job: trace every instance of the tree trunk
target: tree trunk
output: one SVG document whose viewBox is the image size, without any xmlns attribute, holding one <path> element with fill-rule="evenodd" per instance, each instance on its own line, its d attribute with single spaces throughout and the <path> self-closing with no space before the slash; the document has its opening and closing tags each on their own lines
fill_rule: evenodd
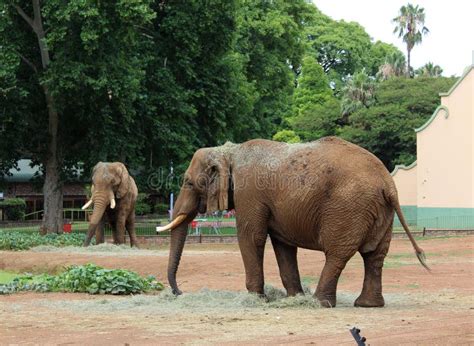
<svg viewBox="0 0 474 346">
<path fill-rule="evenodd" d="M 60 172 L 62 164 L 61 155 L 59 154 L 58 141 L 58 130 L 59 116 L 55 107 L 54 100 L 45 84 L 43 88 L 48 109 L 49 120 L 48 133 L 49 142 L 47 159 L 44 163 L 45 169 L 45 179 L 43 187 L 44 205 L 43 232 L 50 233 L 60 233 L 64 230 L 62 228 L 63 222 L 63 188 L 60 176 Z"/>
<path fill-rule="evenodd" d="M 47 84 L 42 85 L 48 111 L 48 145 L 46 154 L 46 158 L 43 163 L 45 174 L 45 179 L 43 187 L 44 201 L 44 213 L 42 229 L 42 233 L 58 233 L 62 232 L 63 217 L 62 213 L 63 209 L 63 194 L 62 183 L 60 177 L 60 173 L 62 166 L 62 157 L 59 152 L 58 141 L 58 136 L 59 116 L 54 99 L 50 92 Z M 45 32 L 42 21 L 41 12 L 40 0 L 32 0 L 34 18 L 30 18 L 19 5 L 13 5 L 19 14 L 28 24 L 36 35 L 39 44 L 43 72 L 48 68 L 50 61 L 49 51 L 45 39 Z M 36 68 L 32 67 L 35 72 L 37 72 Z"/>
<path fill-rule="evenodd" d="M 410 79 L 411 75 L 411 71 L 410 60 L 411 50 L 409 49 L 407 49 L 407 75 Z"/>
</svg>

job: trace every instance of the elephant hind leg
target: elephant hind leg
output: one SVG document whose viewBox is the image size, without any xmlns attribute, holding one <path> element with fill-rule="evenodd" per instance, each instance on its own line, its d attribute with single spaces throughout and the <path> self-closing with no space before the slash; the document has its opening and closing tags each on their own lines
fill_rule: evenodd
<svg viewBox="0 0 474 346">
<path fill-rule="evenodd" d="M 364 261 L 364 268 L 365 270 L 363 288 L 361 294 L 355 301 L 354 305 L 358 307 L 383 307 L 385 303 L 382 293 L 382 269 L 385 257 L 388 251 L 391 239 L 391 224 L 390 227 L 375 250 L 371 252 L 361 253 Z"/>
<path fill-rule="evenodd" d="M 328 308 L 336 306 L 336 295 L 338 280 L 343 269 L 344 269 L 347 262 L 352 256 L 353 254 L 347 258 L 342 258 L 330 254 L 326 254 L 326 262 L 323 269 L 317 288 L 314 294 L 314 297 L 319 300 L 322 307 L 326 307 Z"/>
<path fill-rule="evenodd" d="M 272 236 L 270 236 L 279 268 L 281 280 L 287 292 L 288 296 L 294 296 L 297 294 L 302 294 L 303 290 L 301 284 L 297 261 L 297 247 L 286 244 Z"/>
</svg>

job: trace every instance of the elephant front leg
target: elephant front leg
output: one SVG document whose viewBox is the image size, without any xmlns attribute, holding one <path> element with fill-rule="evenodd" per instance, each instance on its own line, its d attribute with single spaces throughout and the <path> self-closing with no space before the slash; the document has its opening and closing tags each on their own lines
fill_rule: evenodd
<svg viewBox="0 0 474 346">
<path fill-rule="evenodd" d="M 125 232 L 126 226 L 125 228 L 126 221 L 124 217 L 122 217 L 119 215 L 116 222 L 116 237 L 115 244 L 124 244 L 125 242 Z"/>
<path fill-rule="evenodd" d="M 135 215 L 133 211 L 132 212 L 129 216 L 126 223 L 126 228 L 130 238 L 130 243 L 131 247 L 138 247 L 138 243 L 135 230 Z"/>
<path fill-rule="evenodd" d="M 303 290 L 301 284 L 297 261 L 297 247 L 286 244 L 272 236 L 270 236 L 279 268 L 281 280 L 287 292 L 288 296 L 294 296 L 297 294 L 303 294 Z"/>
<path fill-rule="evenodd" d="M 267 232 L 263 233 L 260 229 L 256 234 L 248 230 L 242 231 L 238 231 L 238 237 L 239 245 L 245 269 L 246 277 L 246 288 L 251 293 L 255 293 L 262 296 L 264 295 L 264 276 L 263 267 L 264 251 Z"/>
<path fill-rule="evenodd" d="M 96 241 L 96 245 L 104 243 L 104 231 L 105 223 L 103 218 L 97 227 L 95 233 Z"/>
</svg>

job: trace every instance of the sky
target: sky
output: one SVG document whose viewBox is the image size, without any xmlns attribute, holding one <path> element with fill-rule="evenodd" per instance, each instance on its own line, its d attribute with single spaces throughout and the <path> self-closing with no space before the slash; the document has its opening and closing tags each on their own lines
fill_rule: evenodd
<svg viewBox="0 0 474 346">
<path fill-rule="evenodd" d="M 406 47 L 401 39 L 393 33 L 394 25 L 391 20 L 397 16 L 401 6 L 405 5 L 409 2 L 424 8 L 426 13 L 425 26 L 431 31 L 423 39 L 422 43 L 414 48 L 411 55 L 412 65 L 415 69 L 429 62 L 439 65 L 443 70 L 443 75 L 448 76 L 454 75 L 460 76 L 465 68 L 474 63 L 474 0 L 421 0 L 417 1 L 393 0 L 313 0 L 317 7 L 325 14 L 337 20 L 354 21 L 365 27 L 366 31 L 375 41 L 379 40 L 393 44 L 406 54 Z"/>
</svg>

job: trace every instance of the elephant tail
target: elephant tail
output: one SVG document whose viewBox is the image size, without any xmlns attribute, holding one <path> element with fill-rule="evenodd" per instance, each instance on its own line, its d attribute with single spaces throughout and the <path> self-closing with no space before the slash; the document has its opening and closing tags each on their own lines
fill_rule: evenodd
<svg viewBox="0 0 474 346">
<path fill-rule="evenodd" d="M 429 271 L 431 271 L 430 267 L 426 264 L 426 257 L 424 251 L 419 247 L 410 231 L 403 214 L 398 200 L 397 193 L 391 195 L 390 201 L 395 210 L 398 217 L 408 237 L 411 242 L 414 249 L 415 249 L 416 255 L 421 265 Z"/>
</svg>

